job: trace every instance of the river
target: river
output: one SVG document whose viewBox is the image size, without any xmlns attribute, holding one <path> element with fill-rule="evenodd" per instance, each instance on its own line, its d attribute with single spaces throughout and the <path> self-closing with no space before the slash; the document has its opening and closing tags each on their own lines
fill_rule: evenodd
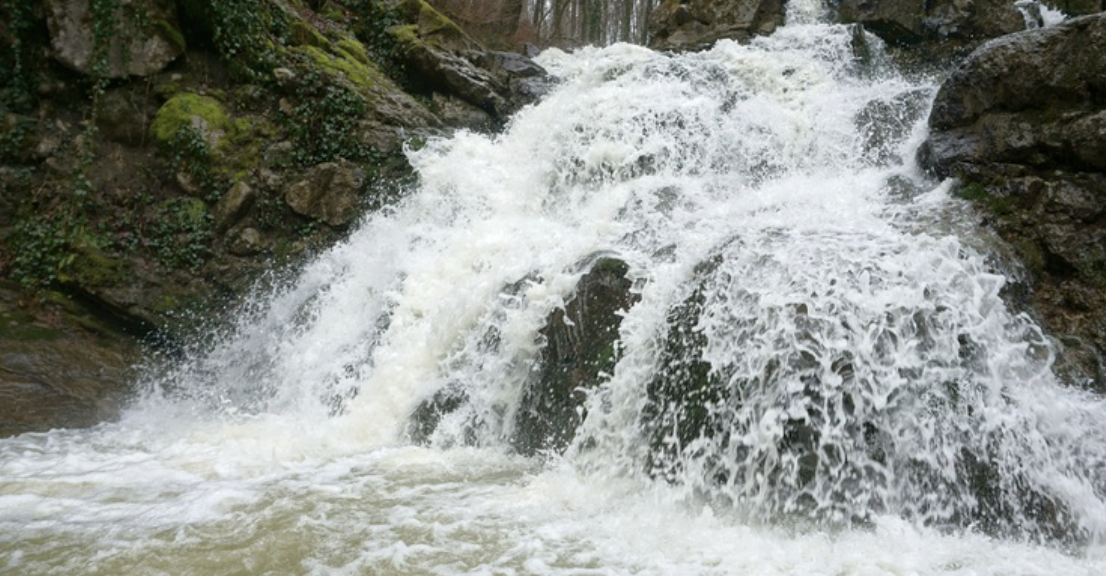
<svg viewBox="0 0 1106 576">
<path fill-rule="evenodd" d="M 631 45 L 544 52 L 539 60 L 560 82 L 540 104 L 521 110 L 500 135 L 460 133 L 409 150 L 420 181 L 395 205 L 364 220 L 345 242 L 324 253 L 279 287 L 253 295 L 234 326 L 212 331 L 176 363 L 151 367 L 139 386 L 141 393 L 119 420 L 89 429 L 32 433 L 0 440 L 0 576 L 369 574 L 1097 576 L 1106 573 L 1106 400 L 1059 381 L 1052 373 L 1053 347 L 1030 318 L 1002 301 L 1002 289 L 1016 273 L 947 183 L 931 181 L 914 164 L 936 80 L 902 77 L 883 61 L 878 43 L 861 55 L 848 27 L 794 23 L 745 46 L 723 40 L 707 52 L 669 56 Z M 626 262 L 639 302 L 625 312 L 619 334 L 624 352 L 606 381 L 588 395 L 587 416 L 566 453 L 524 457 L 509 448 L 524 383 L 533 375 L 541 325 L 568 297 L 593 254 L 612 254 Z M 709 413 L 722 432 L 682 445 L 647 416 L 675 310 L 695 292 L 702 301 L 700 361 L 740 400 L 717 401 Z M 464 397 L 422 444 L 409 439 L 411 415 L 421 403 L 448 386 Z M 813 441 L 794 441 L 796 421 L 815 433 L 816 460 L 804 454 Z M 684 408 L 675 405 L 657 417 L 678 423 Z"/>
</svg>

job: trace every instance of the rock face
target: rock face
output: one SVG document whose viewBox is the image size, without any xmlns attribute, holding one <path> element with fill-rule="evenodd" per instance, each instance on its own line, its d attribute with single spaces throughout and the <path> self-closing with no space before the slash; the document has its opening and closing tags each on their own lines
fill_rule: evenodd
<svg viewBox="0 0 1106 576">
<path fill-rule="evenodd" d="M 513 444 L 518 452 L 529 455 L 542 452 L 562 452 L 572 440 L 584 416 L 582 408 L 588 392 L 609 378 L 619 355 L 618 332 L 623 313 L 636 303 L 637 295 L 631 292 L 631 282 L 626 276 L 628 268 L 624 262 L 611 258 L 599 258 L 580 280 L 574 296 L 565 306 L 552 314 L 539 335 L 544 346 L 537 361 L 538 375 L 526 388 L 515 421 Z"/>
<path fill-rule="evenodd" d="M 1001 0 L 938 0 L 931 2 L 920 0 L 843 0 L 838 9 L 841 21 L 859 23 L 885 40 L 894 44 L 911 44 L 932 40 L 972 40 L 979 41 L 1026 29 L 1025 19 L 1013 3 Z"/>
<path fill-rule="evenodd" d="M 26 290 L 19 302 L 38 302 L 40 293 L 65 294 L 73 305 L 119 329 L 111 337 L 132 342 L 138 337 L 170 349 L 194 329 L 197 317 L 217 324 L 219 313 L 268 269 L 290 265 L 333 242 L 361 213 L 393 203 L 403 192 L 411 170 L 401 149 L 407 141 L 438 134 L 444 128 L 496 129 L 509 113 L 541 94 L 545 72 L 526 57 L 488 51 L 427 4 L 418 0 L 266 1 L 175 0 L 0 0 L 0 275 Z M 0 404 L 26 406 L 12 395 L 21 390 L 34 399 L 56 386 L 19 379 L 45 365 L 76 366 L 66 324 L 35 359 L 32 347 L 0 338 L 0 368 L 19 372 L 0 377 L 23 383 L 0 392 Z M 101 412 L 65 410 L 50 426 L 91 424 Z M 52 313 L 26 303 L 27 325 L 53 326 Z M 119 379 L 95 380 L 106 389 L 79 397 L 81 407 L 121 387 Z M 113 359 L 89 354 L 88 360 L 114 370 Z M 97 91 L 98 79 L 113 79 Z M 28 419 L 23 429 L 41 429 Z M 1 433 L 19 432 L 14 424 Z"/>
<path fill-rule="evenodd" d="M 391 27 L 389 31 L 401 47 L 409 71 L 424 89 L 456 97 L 481 110 L 495 120 L 504 120 L 508 115 L 541 95 L 545 71 L 526 57 L 518 54 L 487 52 L 455 24 L 421 0 L 405 0 L 398 5 L 409 25 Z"/>
<path fill-rule="evenodd" d="M 135 349 L 73 324 L 74 320 L 60 313 L 52 315 L 50 322 L 39 320 L 18 306 L 16 287 L 0 282 L 0 437 L 30 431 L 43 431 L 60 427 L 89 426 L 114 416 L 126 397 L 130 363 L 135 361 Z M 78 319 L 90 327 L 97 323 L 93 318 Z"/>
<path fill-rule="evenodd" d="M 784 2 L 780 0 L 666 0 L 651 14 L 649 24 L 650 38 L 649 47 L 660 50 L 697 50 L 707 48 L 719 39 L 728 38 L 745 42 L 754 36 L 771 34 L 784 20 Z"/>
<path fill-rule="evenodd" d="M 61 64 L 83 74 L 95 74 L 105 77 L 148 76 L 161 70 L 183 53 L 185 46 L 176 18 L 176 6 L 169 0 L 132 0 L 116 3 L 111 15 L 94 15 L 95 2 L 91 0 L 47 0 L 50 45 L 54 56 Z M 104 62 L 96 62 L 102 50 L 104 55 Z M 106 46 L 98 46 L 105 41 Z"/>
<path fill-rule="evenodd" d="M 1017 250 L 1035 282 L 1029 300 L 1051 331 L 1069 346 L 1081 374 L 1095 378 L 1101 387 L 1106 380 L 1100 356 L 1106 349 L 1106 227 L 1103 218 L 1106 208 L 1106 13 L 1074 19 L 1058 26 L 1006 36 L 981 47 L 952 74 L 937 94 L 929 121 L 931 135 L 920 152 L 920 160 L 937 175 L 959 177 L 962 195 L 974 201 L 997 231 Z"/>
</svg>

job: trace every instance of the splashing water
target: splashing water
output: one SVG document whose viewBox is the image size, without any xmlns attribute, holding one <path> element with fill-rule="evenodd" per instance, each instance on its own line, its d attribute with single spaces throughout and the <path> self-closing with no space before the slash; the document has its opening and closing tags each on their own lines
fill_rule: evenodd
<svg viewBox="0 0 1106 576">
<path fill-rule="evenodd" d="M 946 187 L 924 180 L 912 162 L 934 85 L 907 81 L 854 52 L 855 36 L 845 27 L 795 23 L 747 46 L 722 41 L 708 53 L 667 56 L 629 45 L 542 54 L 542 63 L 562 81 L 543 103 L 521 111 L 502 135 L 461 133 L 409 153 L 421 182 L 400 205 L 368 218 L 350 238 L 305 267 L 297 280 L 247 306 L 237 326 L 148 384 L 148 391 L 118 423 L 0 440 L 0 574 L 1106 574 L 1106 401 L 1053 378 L 1051 345 L 1029 318 L 1011 311 L 999 296 L 1006 280 Z M 589 394 L 586 419 L 565 455 L 527 459 L 509 450 L 524 385 L 533 377 L 539 328 L 571 295 L 586 262 L 596 253 L 615 254 L 628 264 L 638 303 L 624 312 L 619 334 L 623 352 L 608 380 Z M 422 447 L 406 438 L 411 414 L 445 388 L 461 392 Z"/>
</svg>

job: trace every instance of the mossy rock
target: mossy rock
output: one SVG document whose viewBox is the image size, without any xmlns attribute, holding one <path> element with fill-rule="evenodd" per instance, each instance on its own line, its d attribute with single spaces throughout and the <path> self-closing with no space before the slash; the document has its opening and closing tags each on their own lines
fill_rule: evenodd
<svg viewBox="0 0 1106 576">
<path fill-rule="evenodd" d="M 220 101 L 212 97 L 184 91 L 172 97 L 158 110 L 150 127 L 150 134 L 159 145 L 169 146 L 176 135 L 183 129 L 190 128 L 198 131 L 212 150 L 222 145 L 223 136 L 233 137 L 240 126 L 233 121 Z"/>
<path fill-rule="evenodd" d="M 429 44 L 434 48 L 457 51 L 482 50 L 481 46 L 474 40 L 459 26 L 424 0 L 404 0 L 398 3 L 398 7 L 405 18 L 414 28 L 404 27 L 403 36 L 408 39 L 416 38 Z"/>
<path fill-rule="evenodd" d="M 0 312 L 0 340 L 27 342 L 47 341 L 56 339 L 61 335 L 60 331 L 37 322 L 33 314 L 21 309 L 15 309 L 7 311 Z"/>
<path fill-rule="evenodd" d="M 357 58 L 357 49 L 349 50 L 356 40 L 348 40 L 346 44 L 347 48 L 338 50 L 334 53 L 315 46 L 302 46 L 292 49 L 293 53 L 301 54 L 308 57 L 320 70 L 324 71 L 332 76 L 344 78 L 350 82 L 362 96 L 371 101 L 382 83 L 388 82 L 386 77 L 375 65 Z M 359 53 L 364 54 L 363 45 Z"/>
</svg>

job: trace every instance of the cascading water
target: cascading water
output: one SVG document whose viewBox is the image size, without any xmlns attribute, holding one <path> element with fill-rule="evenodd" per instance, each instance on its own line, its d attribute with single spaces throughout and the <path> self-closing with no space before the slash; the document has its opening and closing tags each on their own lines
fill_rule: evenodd
<svg viewBox="0 0 1106 576">
<path fill-rule="evenodd" d="M 0 574 L 1106 574 L 1106 400 L 1057 381 L 1051 372 L 1053 348 L 1030 319 L 1011 310 L 999 297 L 1006 279 L 992 264 L 987 240 L 972 235 L 964 207 L 912 166 L 933 84 L 901 78 L 880 65 L 878 46 L 862 58 L 847 27 L 790 25 L 745 47 L 724 41 L 708 52 L 670 57 L 628 45 L 541 56 L 561 83 L 541 104 L 521 111 L 501 136 L 460 133 L 409 153 L 421 181 L 401 203 L 367 219 L 351 237 L 307 266 L 295 281 L 252 302 L 236 327 L 156 378 L 120 422 L 89 429 L 27 435 L 0 441 Z M 622 313 L 618 361 L 599 386 L 587 392 L 586 416 L 565 454 L 524 458 L 510 449 L 525 384 L 532 381 L 544 320 L 566 300 L 595 254 L 611 254 L 627 263 L 637 303 Z M 455 399 L 420 446 L 408 439 L 413 412 L 444 389 Z"/>
</svg>

